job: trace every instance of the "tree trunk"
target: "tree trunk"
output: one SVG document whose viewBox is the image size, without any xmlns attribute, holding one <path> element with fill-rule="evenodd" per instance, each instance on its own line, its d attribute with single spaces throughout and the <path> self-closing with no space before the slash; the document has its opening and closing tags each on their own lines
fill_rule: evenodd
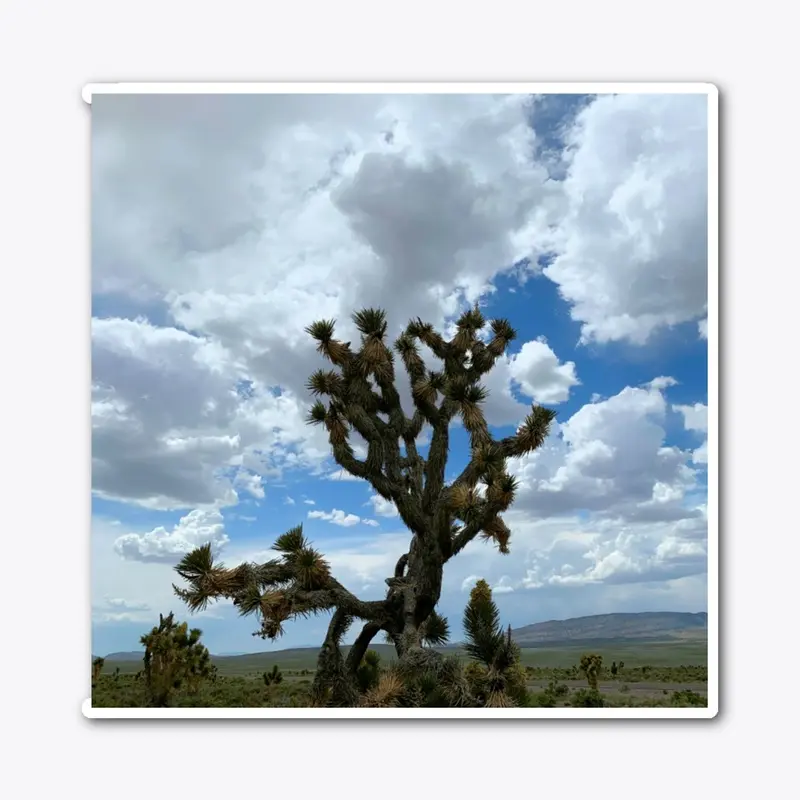
<svg viewBox="0 0 800 800">
<path fill-rule="evenodd" d="M 414 537 L 408 555 L 400 561 L 394 577 L 387 580 L 389 587 L 384 608 L 385 618 L 367 621 L 345 659 L 341 650 L 341 637 L 346 627 L 346 615 L 339 611 L 335 612 L 318 657 L 317 668 L 312 691 L 315 701 L 336 706 L 352 706 L 358 703 L 358 688 L 356 673 L 371 642 L 381 630 L 387 630 L 394 643 L 401 668 L 416 669 L 425 668 L 442 657 L 438 652 L 422 646 L 420 629 L 440 600 L 444 560 L 438 544 L 433 537 Z"/>
</svg>

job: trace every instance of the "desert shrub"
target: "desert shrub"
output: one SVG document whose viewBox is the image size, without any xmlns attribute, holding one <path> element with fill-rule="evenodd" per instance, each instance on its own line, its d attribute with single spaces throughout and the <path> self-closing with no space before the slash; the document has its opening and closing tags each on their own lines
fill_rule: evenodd
<svg viewBox="0 0 800 800">
<path fill-rule="evenodd" d="M 575 691 L 570 698 L 572 707 L 603 707 L 605 703 L 603 695 L 595 689 L 590 688 L 588 689 L 582 688 Z"/>
<path fill-rule="evenodd" d="M 708 704 L 707 697 L 688 689 L 673 692 L 670 698 L 671 705 L 679 707 L 707 707 Z"/>
</svg>

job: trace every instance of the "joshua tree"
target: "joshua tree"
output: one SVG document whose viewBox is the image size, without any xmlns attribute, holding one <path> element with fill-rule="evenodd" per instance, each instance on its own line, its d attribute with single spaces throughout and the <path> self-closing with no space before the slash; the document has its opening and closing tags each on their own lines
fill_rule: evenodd
<svg viewBox="0 0 800 800">
<path fill-rule="evenodd" d="M 92 661 L 92 687 L 94 688 L 98 682 L 104 666 L 104 659 L 101 657 L 95 657 Z"/>
<path fill-rule="evenodd" d="M 587 680 L 589 686 L 594 692 L 598 691 L 598 680 L 602 667 L 602 656 L 597 654 L 584 654 L 580 660 L 580 669 L 584 674 Z"/>
<path fill-rule="evenodd" d="M 283 681 L 283 676 L 276 663 L 274 664 L 272 669 L 269 673 L 265 671 L 262 675 L 265 685 L 269 686 L 274 684 L 277 685 Z"/>
<path fill-rule="evenodd" d="M 186 682 L 191 690 L 197 690 L 200 681 L 209 676 L 210 658 L 208 651 L 199 641 L 202 632 L 196 628 L 189 631 L 187 623 L 175 624 L 174 616 L 171 612 L 168 616 L 159 615 L 159 625 L 153 628 L 150 633 L 141 637 L 141 643 L 145 646 L 144 669 L 145 689 L 149 704 L 158 707 L 166 706 L 174 689 L 180 688 Z"/>
<path fill-rule="evenodd" d="M 359 349 L 334 338 L 334 320 L 317 321 L 306 329 L 333 368 L 312 373 L 307 386 L 317 398 L 310 410 L 308 423 L 325 426 L 334 458 L 343 470 L 370 483 L 378 495 L 394 504 L 409 533 L 409 546 L 386 581 L 388 587 L 384 600 L 362 601 L 334 578 L 325 559 L 304 537 L 301 525 L 280 536 L 272 547 L 280 556 L 263 564 L 244 564 L 231 569 L 215 562 L 209 544 L 188 553 L 175 569 L 190 587 L 174 589 L 193 611 L 204 608 L 211 599 L 230 597 L 241 613 L 260 617 L 260 629 L 254 634 L 275 640 L 291 618 L 324 612 L 333 612 L 320 653 L 314 687 L 318 697 L 324 692 L 334 704 L 354 705 L 358 700 L 356 672 L 371 641 L 382 630 L 395 647 L 402 666 L 429 669 L 441 655 L 423 644 L 440 642 L 445 625 L 434 610 L 440 598 L 444 566 L 477 537 L 493 542 L 502 553 L 508 553 L 510 531 L 501 516 L 513 503 L 517 482 L 506 470 L 507 459 L 531 452 L 544 442 L 556 413 L 536 404 L 514 434 L 498 440 L 490 434 L 481 405 L 488 395 L 481 381 L 517 335 L 507 320 L 492 320 L 486 343 L 479 335 L 486 323 L 478 307 L 465 312 L 457 322 L 455 335 L 449 341 L 420 319 L 412 320 L 391 347 L 386 344 L 387 324 L 383 310 L 366 308 L 352 316 L 361 337 Z M 451 426 L 458 416 L 470 437 L 470 459 L 453 482 L 445 482 Z M 401 360 L 410 380 L 413 413 L 406 415 L 395 379 L 396 354 Z M 345 659 L 340 646 L 344 634 L 355 619 L 362 627 Z M 427 458 L 419 454 L 417 440 L 426 425 L 432 433 Z M 428 368 L 419 351 L 424 344 L 441 364 L 439 369 Z M 366 458 L 359 458 L 350 439 L 355 431 L 366 443 Z"/>
<path fill-rule="evenodd" d="M 368 692 L 377 686 L 380 676 L 381 669 L 380 664 L 380 656 L 375 650 L 367 650 L 362 661 L 357 670 L 356 675 L 359 691 L 363 693 Z"/>
<path fill-rule="evenodd" d="M 476 663 L 467 669 L 472 691 L 480 705 L 491 707 L 506 707 L 525 704 L 527 698 L 525 672 L 521 665 L 519 648 L 512 640 L 510 625 L 505 632 L 499 623 L 499 611 L 492 598 L 491 588 L 485 580 L 479 580 L 471 591 L 470 600 L 464 612 L 463 626 L 466 634 L 465 651 Z"/>
</svg>

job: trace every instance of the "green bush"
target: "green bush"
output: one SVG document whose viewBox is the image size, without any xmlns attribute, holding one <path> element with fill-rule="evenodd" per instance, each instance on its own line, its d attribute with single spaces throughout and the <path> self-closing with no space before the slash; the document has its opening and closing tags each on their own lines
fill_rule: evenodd
<svg viewBox="0 0 800 800">
<path fill-rule="evenodd" d="M 708 704 L 707 697 L 699 694 L 691 690 L 686 689 L 673 692 L 670 698 L 671 705 L 678 707 L 707 707 Z"/>
<path fill-rule="evenodd" d="M 605 704 L 603 695 L 597 690 L 590 688 L 588 689 L 582 688 L 575 691 L 571 696 L 571 705 L 575 707 L 603 707 Z"/>
</svg>

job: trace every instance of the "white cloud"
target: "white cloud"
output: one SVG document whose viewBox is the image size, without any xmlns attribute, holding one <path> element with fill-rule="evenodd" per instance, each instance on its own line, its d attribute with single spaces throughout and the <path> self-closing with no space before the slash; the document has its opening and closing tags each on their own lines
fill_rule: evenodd
<svg viewBox="0 0 800 800">
<path fill-rule="evenodd" d="M 303 502 L 308 505 L 314 505 L 317 503 L 313 500 L 309 499 L 305 499 Z"/>
<path fill-rule="evenodd" d="M 698 324 L 698 333 L 701 339 L 708 339 L 708 322 L 707 318 L 699 321 Z"/>
<path fill-rule="evenodd" d="M 263 499 L 265 495 L 261 476 L 254 473 L 240 470 L 237 474 L 234 483 L 235 486 L 240 487 L 256 498 Z"/>
<path fill-rule="evenodd" d="M 324 476 L 327 480 L 340 481 L 360 481 L 364 479 L 352 475 L 343 469 L 339 469 Z"/>
<path fill-rule="evenodd" d="M 522 581 L 524 588 L 540 590 L 546 587 L 575 587 L 598 583 L 617 584 L 669 581 L 706 573 L 707 561 L 705 518 L 675 522 L 622 525 L 606 522 L 578 522 L 570 532 L 528 552 L 526 575 Z"/>
<path fill-rule="evenodd" d="M 678 382 L 673 378 L 669 376 L 658 376 L 644 385 L 647 387 L 661 391 L 670 387 L 678 385 Z"/>
<path fill-rule="evenodd" d="M 259 474 L 279 471 L 282 467 L 320 464 L 329 454 L 322 434 L 305 423 L 302 403 L 288 391 L 277 396 L 255 382 L 246 398 L 236 391 L 241 372 L 220 342 L 168 327 L 157 327 L 144 320 L 94 319 L 92 323 L 93 372 L 93 489 L 97 495 L 159 509 L 208 507 L 238 502 L 234 483 L 259 496 Z"/>
<path fill-rule="evenodd" d="M 361 518 L 356 515 L 347 513 L 338 509 L 334 509 L 330 512 L 320 511 L 309 511 L 307 516 L 311 519 L 321 519 L 343 527 L 349 527 L 361 523 Z"/>
<path fill-rule="evenodd" d="M 707 302 L 708 167 L 707 98 L 701 95 L 643 95 L 621 94 L 601 96 L 581 112 L 566 139 L 569 147 L 568 174 L 563 184 L 568 208 L 553 236 L 554 260 L 542 273 L 557 284 L 562 295 L 572 306 L 572 317 L 582 323 L 582 340 L 599 342 L 622 341 L 643 345 L 658 329 L 705 318 Z"/>
<path fill-rule="evenodd" d="M 461 584 L 461 591 L 470 591 L 475 585 L 478 581 L 482 579 L 481 576 L 472 574 L 464 578 Z"/>
<path fill-rule="evenodd" d="M 529 341 L 524 344 L 519 352 L 508 359 L 508 369 L 513 380 L 518 383 L 523 393 L 537 402 L 545 404 L 555 404 L 568 400 L 570 388 L 579 384 L 573 361 L 561 365 L 556 355 L 546 343 L 541 341 Z"/>
<path fill-rule="evenodd" d="M 377 515 L 389 518 L 398 517 L 399 515 L 395 504 L 391 501 L 384 498 L 377 494 L 374 494 L 370 496 L 368 503 L 372 505 L 374 511 Z"/>
<path fill-rule="evenodd" d="M 99 624 L 111 624 L 123 622 L 135 622 L 145 619 L 149 619 L 152 615 L 150 606 L 146 603 L 137 601 L 130 601 L 123 598 L 106 596 L 100 603 L 93 604 L 92 611 L 92 622 Z"/>
<path fill-rule="evenodd" d="M 295 501 L 292 497 L 288 496 L 286 496 L 284 503 L 287 505 L 295 505 Z"/>
<path fill-rule="evenodd" d="M 704 432 L 708 432 L 708 409 L 706 405 L 701 403 L 696 403 L 693 405 L 674 405 L 673 409 L 683 415 L 684 421 L 684 426 L 687 430 Z"/>
<path fill-rule="evenodd" d="M 223 518 L 219 510 L 196 509 L 181 518 L 171 531 L 161 526 L 143 534 L 133 533 L 126 534 L 116 539 L 114 547 L 119 556 L 124 559 L 149 562 L 177 563 L 184 554 L 206 543 L 210 543 L 213 550 L 218 551 L 228 543 L 229 538 L 225 531 Z"/>
<path fill-rule="evenodd" d="M 504 594 L 513 592 L 515 588 L 509 575 L 502 575 L 498 582 L 491 587 L 493 594 Z"/>
<path fill-rule="evenodd" d="M 682 405 L 674 405 L 673 409 L 682 414 L 684 421 L 684 426 L 686 430 L 708 434 L 708 409 L 706 405 L 701 403 L 696 403 L 692 406 Z M 692 457 L 693 462 L 697 464 L 708 464 L 708 444 L 707 439 L 693 452 Z"/>
<path fill-rule="evenodd" d="M 667 405 L 661 392 L 652 381 L 647 389 L 627 387 L 611 398 L 585 405 L 563 424 L 554 424 L 551 434 L 540 449 L 523 458 L 510 460 L 509 466 L 521 482 L 515 507 L 523 508 L 538 517 L 556 514 L 568 514 L 583 510 L 626 520 L 680 518 L 695 513 L 685 508 L 683 498 L 695 485 L 694 471 L 688 466 L 688 454 L 676 447 L 666 446 L 664 424 Z"/>
</svg>

